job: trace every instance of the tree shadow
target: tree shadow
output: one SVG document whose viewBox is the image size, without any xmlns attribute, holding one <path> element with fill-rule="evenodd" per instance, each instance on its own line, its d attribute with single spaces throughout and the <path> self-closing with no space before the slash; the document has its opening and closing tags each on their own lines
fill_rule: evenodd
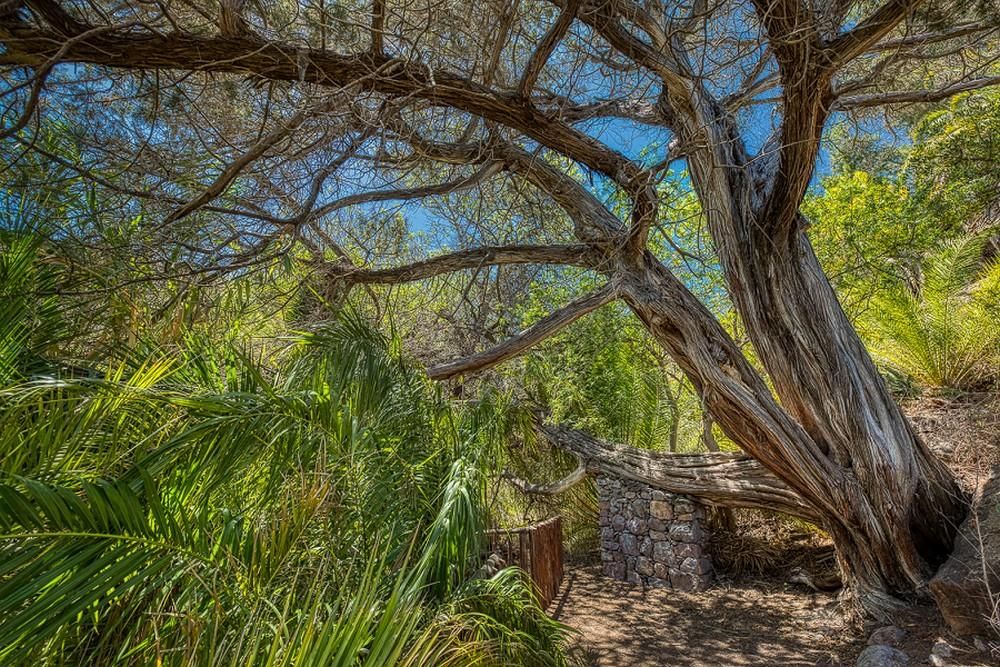
<svg viewBox="0 0 1000 667">
<path fill-rule="evenodd" d="M 679 667 L 701 667 L 727 665 L 760 665 L 805 666 L 849 664 L 864 643 L 841 619 L 833 596 L 799 591 L 776 583 L 742 584 L 722 584 L 702 593 L 687 593 L 629 585 L 603 577 L 598 566 L 569 569 L 562 589 L 550 607 L 550 614 L 579 631 L 578 643 L 591 665 L 622 667 L 664 665 Z"/>
</svg>

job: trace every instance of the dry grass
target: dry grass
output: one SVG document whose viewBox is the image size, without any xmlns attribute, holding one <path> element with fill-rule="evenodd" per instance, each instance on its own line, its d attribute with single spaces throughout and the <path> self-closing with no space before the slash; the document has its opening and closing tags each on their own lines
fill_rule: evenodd
<svg viewBox="0 0 1000 667">
<path fill-rule="evenodd" d="M 717 572 L 736 579 L 754 578 L 786 578 L 790 568 L 802 567 L 813 575 L 823 575 L 835 568 L 833 544 L 823 533 L 807 523 L 778 514 L 754 510 L 743 509 L 731 511 L 732 522 L 723 513 L 713 513 L 709 519 L 712 530 L 709 547 Z"/>
</svg>

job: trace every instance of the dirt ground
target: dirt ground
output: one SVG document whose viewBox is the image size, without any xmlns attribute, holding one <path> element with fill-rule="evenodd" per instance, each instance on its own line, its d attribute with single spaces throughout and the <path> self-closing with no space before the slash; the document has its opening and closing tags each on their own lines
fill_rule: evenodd
<svg viewBox="0 0 1000 667">
<path fill-rule="evenodd" d="M 579 632 L 577 648 L 585 654 L 588 665 L 623 667 L 717 667 L 725 665 L 772 665 L 793 666 L 839 665 L 840 656 L 857 654 L 864 645 L 843 626 L 833 596 L 776 588 L 772 585 L 721 584 L 705 592 L 689 594 L 660 589 L 647 589 L 603 578 L 597 564 L 569 569 L 561 590 L 548 612 Z"/>
<path fill-rule="evenodd" d="M 547 612 L 578 631 L 575 649 L 591 667 L 721 667 L 749 665 L 757 667 L 848 667 L 853 665 L 872 629 L 846 625 L 834 596 L 774 581 L 747 583 L 722 582 L 706 592 L 690 594 L 661 589 L 647 589 L 614 581 L 601 576 L 599 564 L 569 567 L 560 592 Z M 899 622 L 909 636 L 901 648 L 910 655 L 912 667 L 927 665 L 931 648 L 940 635 L 956 648 L 957 665 L 1000 665 L 942 630 L 934 609 L 924 609 Z"/>
</svg>

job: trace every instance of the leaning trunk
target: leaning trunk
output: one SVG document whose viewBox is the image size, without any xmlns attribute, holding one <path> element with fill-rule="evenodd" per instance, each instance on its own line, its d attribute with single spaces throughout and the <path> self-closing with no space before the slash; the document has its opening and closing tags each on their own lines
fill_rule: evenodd
<svg viewBox="0 0 1000 667">
<path fill-rule="evenodd" d="M 733 297 L 781 403 L 714 318 L 648 253 L 639 265 L 623 269 L 625 298 L 655 338 L 667 349 L 692 380 L 713 418 L 727 434 L 814 507 L 821 523 L 835 541 L 844 577 L 862 606 L 871 613 L 885 617 L 899 600 L 921 592 L 929 577 L 950 551 L 954 532 L 964 513 L 964 498 L 948 471 L 913 433 L 844 314 L 803 237 L 799 249 L 800 264 L 792 271 L 787 263 L 758 274 L 769 278 L 731 281 Z"/>
</svg>

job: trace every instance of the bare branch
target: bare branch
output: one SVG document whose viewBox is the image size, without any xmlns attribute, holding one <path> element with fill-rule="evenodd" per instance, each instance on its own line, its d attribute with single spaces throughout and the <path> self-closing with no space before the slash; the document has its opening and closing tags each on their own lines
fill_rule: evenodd
<svg viewBox="0 0 1000 667">
<path fill-rule="evenodd" d="M 521 479 L 506 470 L 503 476 L 514 486 L 524 493 L 530 495 L 538 495 L 553 496 L 563 493 L 585 479 L 587 474 L 586 466 L 583 460 L 578 457 L 578 466 L 570 473 L 558 481 L 547 483 L 532 483 Z"/>
<path fill-rule="evenodd" d="M 996 31 L 998 27 L 995 23 L 987 22 L 970 22 L 962 24 L 937 32 L 928 32 L 915 34 L 893 39 L 884 40 L 871 47 L 868 52 L 880 52 L 915 46 L 922 46 L 941 42 L 982 32 Z"/>
<path fill-rule="evenodd" d="M 546 63 L 559 43 L 567 33 L 572 24 L 581 0 L 567 0 L 565 9 L 561 12 L 557 20 L 546 33 L 524 69 L 518 88 L 519 95 L 526 98 L 534 86 Z"/>
<path fill-rule="evenodd" d="M 270 80 L 307 82 L 338 89 L 353 85 L 356 92 L 369 91 L 395 96 L 411 96 L 450 106 L 515 129 L 549 148 L 561 152 L 619 184 L 640 207 L 646 206 L 648 176 L 639 165 L 587 134 L 540 111 L 516 93 L 497 92 L 463 75 L 445 70 L 432 70 L 422 63 L 369 53 L 344 55 L 322 50 L 264 41 L 255 36 L 211 37 L 185 33 L 165 34 L 115 31 L 76 42 L 64 53 L 65 60 L 132 69 L 177 69 L 192 71 L 250 73 Z M 56 30 L 37 28 L 4 16 L 0 21 L 8 51 L 0 55 L 0 64 L 38 64 L 55 55 L 67 37 L 82 32 L 62 26 Z M 35 0 L 35 5 L 58 8 L 57 2 Z"/>
<path fill-rule="evenodd" d="M 993 86 L 1000 85 L 1000 76 L 991 76 L 957 82 L 938 88 L 929 90 L 899 91 L 842 97 L 836 101 L 835 109 L 846 110 L 893 104 L 931 103 L 940 101 L 961 93 Z"/>
<path fill-rule="evenodd" d="M 314 219 L 321 218 L 337 210 L 360 204 L 387 201 L 396 201 L 411 200 L 430 196 L 450 194 L 471 188 L 495 175 L 500 172 L 503 166 L 503 162 L 490 162 L 471 175 L 465 176 L 442 183 L 422 187 L 367 191 L 344 197 L 324 205 L 312 212 L 306 211 L 301 217 Z"/>
<path fill-rule="evenodd" d="M 885 4 L 847 33 L 842 34 L 828 43 L 826 49 L 830 55 L 831 67 L 837 68 L 872 48 L 884 37 L 914 8 L 924 0 L 888 0 Z"/>
<path fill-rule="evenodd" d="M 539 430 L 552 444 L 581 458 L 589 470 L 642 482 L 669 492 L 690 495 L 710 504 L 725 507 L 746 507 L 777 511 L 817 522 L 817 512 L 783 482 L 748 455 L 741 453 L 667 454 L 607 443 L 578 430 L 556 425 L 540 425 Z"/>
<path fill-rule="evenodd" d="M 249 149 L 226 166 L 222 173 L 199 195 L 184 205 L 171 212 L 164 222 L 169 223 L 184 218 L 222 194 L 248 165 L 261 157 L 277 144 L 295 131 L 307 119 L 332 108 L 335 98 L 328 98 L 321 102 L 300 110 L 258 141 Z"/>
<path fill-rule="evenodd" d="M 484 247 L 453 252 L 403 266 L 384 269 L 363 269 L 352 267 L 338 267 L 331 269 L 334 279 L 346 281 L 353 284 L 397 284 L 427 279 L 443 274 L 489 266 L 524 264 L 558 264 L 591 267 L 595 259 L 588 245 L 519 245 Z"/>
<path fill-rule="evenodd" d="M 458 375 L 485 370 L 517 355 L 536 344 L 552 336 L 581 317 L 619 297 L 617 285 L 610 283 L 601 288 L 560 308 L 525 330 L 491 349 L 466 357 L 432 367 L 427 371 L 430 378 L 437 380 L 447 379 Z"/>
</svg>

